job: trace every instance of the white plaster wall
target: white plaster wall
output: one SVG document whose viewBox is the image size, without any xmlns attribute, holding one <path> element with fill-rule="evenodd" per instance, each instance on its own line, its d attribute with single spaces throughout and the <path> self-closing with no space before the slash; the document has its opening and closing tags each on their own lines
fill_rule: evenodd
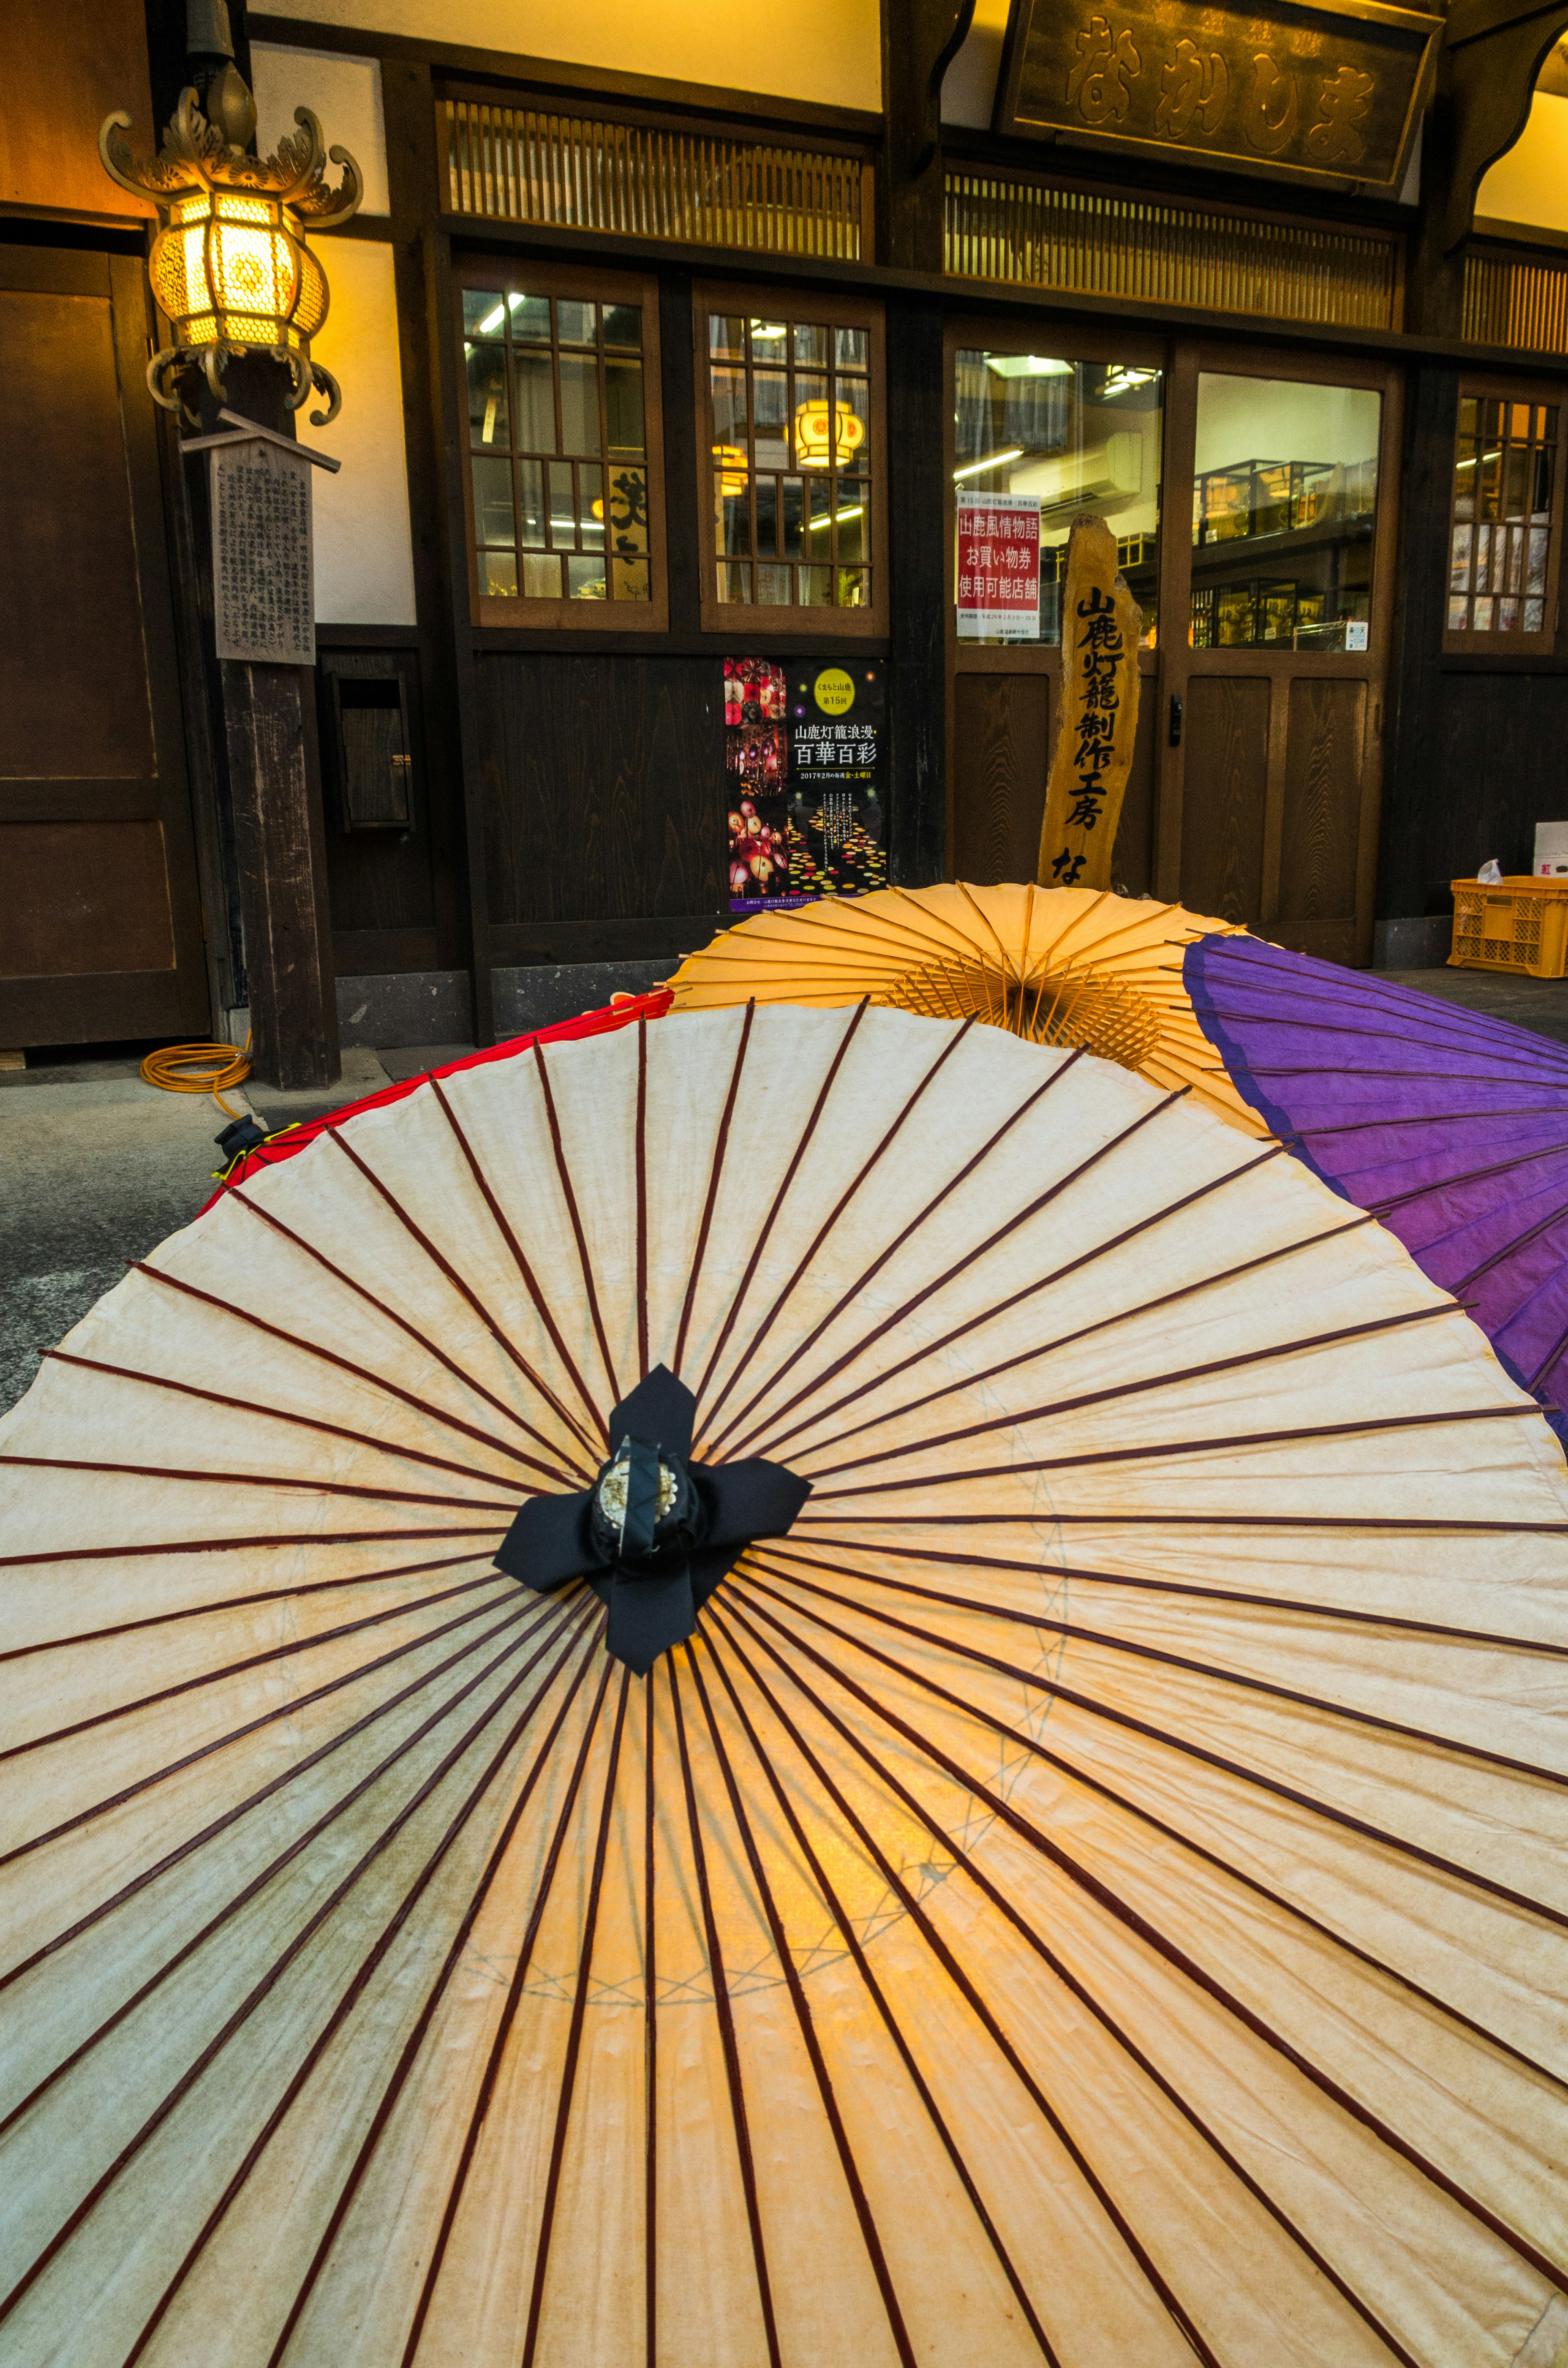
<svg viewBox="0 0 1568 2368">
<path fill-rule="evenodd" d="M 301 440 L 343 461 L 339 474 L 313 472 L 316 615 L 321 623 L 412 625 L 416 618 L 392 245 L 381 242 L 324 234 L 314 243 L 329 279 L 331 303 L 327 323 L 312 344 L 312 355 L 336 376 L 343 391 L 343 411 L 329 428 L 309 425 L 310 404 L 297 416 Z"/>
<path fill-rule="evenodd" d="M 361 212 L 382 215 L 390 211 L 380 66 L 375 59 L 335 55 L 309 49 L 258 43 L 252 48 L 253 85 L 258 113 L 257 147 L 263 155 L 274 153 L 280 139 L 294 132 L 293 109 L 306 105 L 318 116 L 326 145 L 346 147 L 358 164 L 366 183 Z M 329 180 L 335 187 L 340 176 L 336 167 L 328 166 Z"/>
<path fill-rule="evenodd" d="M 1483 176 L 1475 211 L 1480 217 L 1568 232 L 1568 97 L 1537 90 L 1524 131 L 1513 148 Z"/>
<path fill-rule="evenodd" d="M 600 0 L 591 8 L 577 0 L 283 0 L 274 12 L 318 23 L 361 27 L 371 13 L 378 31 L 409 38 L 737 89 L 767 96 L 876 110 L 881 108 L 881 27 L 879 0 L 792 0 L 788 10 L 756 18 L 729 0 Z"/>
</svg>

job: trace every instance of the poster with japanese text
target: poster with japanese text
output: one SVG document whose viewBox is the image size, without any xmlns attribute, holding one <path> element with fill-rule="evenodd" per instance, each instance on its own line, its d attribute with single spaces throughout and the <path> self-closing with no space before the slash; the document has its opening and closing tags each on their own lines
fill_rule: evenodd
<svg viewBox="0 0 1568 2368">
<path fill-rule="evenodd" d="M 881 795 L 885 738 L 885 706 L 881 663 L 848 658 L 796 660 L 787 667 L 761 659 L 737 658 L 724 661 L 729 907 L 734 917 L 801 905 L 823 897 L 859 894 L 886 884 L 884 811 Z"/>
<path fill-rule="evenodd" d="M 960 489 L 957 495 L 957 627 L 959 638 L 1022 641 L 1040 640 L 1040 552 L 1039 495 L 975 493 Z"/>
<path fill-rule="evenodd" d="M 862 894 L 887 885 L 884 808 L 881 794 L 885 752 L 886 723 L 883 670 L 881 662 L 844 658 L 795 663 L 789 672 L 791 789 L 789 809 L 790 884 L 812 898 Z"/>
</svg>

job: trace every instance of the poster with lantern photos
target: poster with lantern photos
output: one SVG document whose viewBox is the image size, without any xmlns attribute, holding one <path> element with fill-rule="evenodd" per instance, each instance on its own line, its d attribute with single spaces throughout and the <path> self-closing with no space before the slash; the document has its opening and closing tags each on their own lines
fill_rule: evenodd
<svg viewBox="0 0 1568 2368">
<path fill-rule="evenodd" d="M 885 702 L 881 665 L 858 659 L 797 660 L 786 666 L 757 658 L 724 661 L 730 911 L 737 917 L 824 898 L 859 895 L 886 884 L 884 809 L 881 792 L 885 741 Z"/>
</svg>

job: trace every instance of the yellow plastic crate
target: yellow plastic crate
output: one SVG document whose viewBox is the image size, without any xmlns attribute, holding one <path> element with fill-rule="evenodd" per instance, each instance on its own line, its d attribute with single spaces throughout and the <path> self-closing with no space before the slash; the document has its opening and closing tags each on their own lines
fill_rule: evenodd
<svg viewBox="0 0 1568 2368">
<path fill-rule="evenodd" d="M 1515 875 L 1488 885 L 1471 879 L 1453 881 L 1454 919 L 1449 965 L 1511 972 L 1538 978 L 1562 978 L 1568 970 L 1568 881 Z"/>
</svg>

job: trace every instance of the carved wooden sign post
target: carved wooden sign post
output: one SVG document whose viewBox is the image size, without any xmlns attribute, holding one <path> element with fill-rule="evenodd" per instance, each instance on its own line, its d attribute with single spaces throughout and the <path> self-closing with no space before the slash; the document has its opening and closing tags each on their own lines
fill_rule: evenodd
<svg viewBox="0 0 1568 2368">
<path fill-rule="evenodd" d="M 311 465 L 336 472 L 342 463 L 226 410 L 219 416 L 231 424 L 229 433 L 186 439 L 183 450 L 207 450 L 210 461 L 212 569 L 216 655 L 222 661 L 313 666 L 315 660 Z"/>
<path fill-rule="evenodd" d="M 1062 624 L 1062 717 L 1050 771 L 1037 876 L 1043 885 L 1109 889 L 1112 851 L 1133 753 L 1139 701 L 1138 645 L 1143 617 L 1119 572 L 1116 538 L 1103 518 L 1088 515 L 1074 520 L 1069 537 Z"/>
</svg>

